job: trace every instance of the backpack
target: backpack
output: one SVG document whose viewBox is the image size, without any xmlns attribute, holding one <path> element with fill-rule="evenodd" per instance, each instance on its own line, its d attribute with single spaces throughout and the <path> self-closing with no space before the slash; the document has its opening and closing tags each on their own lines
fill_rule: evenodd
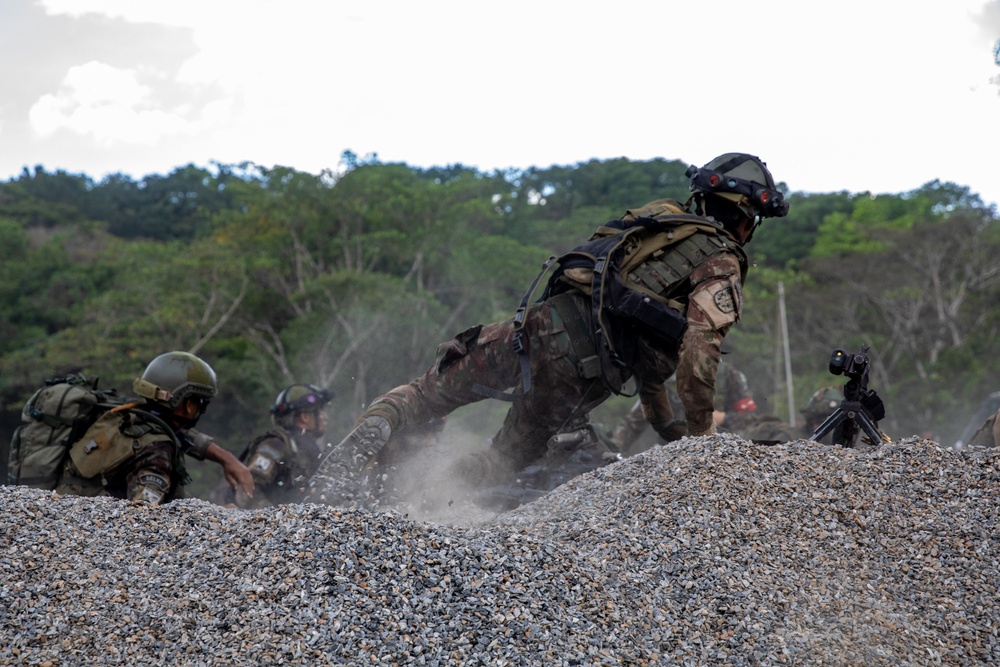
<svg viewBox="0 0 1000 667">
<path fill-rule="evenodd" d="M 89 381 L 82 373 L 46 379 L 44 385 L 29 398 L 22 411 L 22 423 L 14 432 L 9 449 L 8 484 L 52 490 L 59 484 L 63 463 L 72 445 L 83 436 L 92 424 L 108 410 L 121 404 L 117 399 L 116 389 L 98 390 L 98 378 Z"/>
</svg>

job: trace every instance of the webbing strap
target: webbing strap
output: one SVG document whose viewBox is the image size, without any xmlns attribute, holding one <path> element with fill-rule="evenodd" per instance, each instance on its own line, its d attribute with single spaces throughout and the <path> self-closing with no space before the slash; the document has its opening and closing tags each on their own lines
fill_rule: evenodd
<svg viewBox="0 0 1000 667">
<path fill-rule="evenodd" d="M 529 350 L 529 342 L 523 331 L 524 320 L 531 297 L 542 278 L 557 260 L 558 256 L 550 256 L 543 264 L 540 272 L 535 278 L 525 293 L 515 314 L 513 323 L 514 329 L 514 336 L 512 342 L 514 351 L 519 355 L 521 371 L 523 394 L 527 394 L 531 386 L 531 380 Z"/>
</svg>

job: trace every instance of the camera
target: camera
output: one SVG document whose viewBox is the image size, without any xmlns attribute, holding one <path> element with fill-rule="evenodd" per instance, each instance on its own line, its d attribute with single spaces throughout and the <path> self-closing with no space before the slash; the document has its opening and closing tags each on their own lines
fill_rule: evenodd
<svg viewBox="0 0 1000 667">
<path fill-rule="evenodd" d="M 869 360 L 867 353 L 869 348 L 863 346 L 860 352 L 853 354 L 849 354 L 842 349 L 836 349 L 834 350 L 829 363 L 829 370 L 831 374 L 838 375 L 844 375 L 859 382 L 866 374 L 868 370 Z"/>
</svg>

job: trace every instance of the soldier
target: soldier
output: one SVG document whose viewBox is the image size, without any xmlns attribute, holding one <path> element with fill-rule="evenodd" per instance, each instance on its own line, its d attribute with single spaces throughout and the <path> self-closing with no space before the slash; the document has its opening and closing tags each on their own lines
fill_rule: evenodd
<svg viewBox="0 0 1000 667">
<path fill-rule="evenodd" d="M 719 361 L 716 379 L 715 406 L 713 418 L 716 428 L 738 432 L 757 415 L 757 406 L 750 390 L 748 381 L 744 373 L 725 361 Z M 637 400 L 615 429 L 611 437 L 612 442 L 623 452 L 628 452 L 649 425 L 642 411 L 642 402 Z M 677 394 L 675 381 L 673 377 L 664 385 L 668 395 L 667 403 L 674 415 L 674 429 L 681 433 L 686 433 L 683 404 Z"/>
<path fill-rule="evenodd" d="M 1000 410 L 989 417 L 970 439 L 966 446 L 968 449 L 979 449 L 996 447 L 1000 442 Z"/>
<path fill-rule="evenodd" d="M 222 464 L 228 482 L 252 495 L 253 483 L 249 472 L 234 455 L 219 446 L 208 436 L 194 431 L 194 427 L 217 392 L 216 374 L 209 364 L 192 354 L 177 351 L 158 355 L 134 382 L 133 390 L 145 400 L 115 408 L 102 415 L 80 440 L 71 447 L 56 491 L 65 494 L 91 496 L 108 496 L 159 505 L 184 496 L 183 486 L 188 480 L 184 462 L 185 453 L 199 460 L 209 459 Z"/>
<path fill-rule="evenodd" d="M 834 413 L 844 400 L 843 386 L 834 385 L 821 388 L 814 392 L 807 403 L 801 410 L 805 420 L 803 427 L 803 437 L 810 438 L 824 421 Z"/>
<path fill-rule="evenodd" d="M 665 198 L 627 212 L 621 219 L 597 230 L 590 243 L 597 245 L 623 238 L 630 243 L 618 272 L 607 272 L 611 287 L 605 292 L 603 264 L 562 264 L 539 301 L 528 305 L 528 295 L 514 319 L 470 328 L 439 346 L 436 361 L 422 376 L 377 398 L 359 418 L 353 432 L 325 459 L 315 479 L 316 495 L 330 502 L 343 502 L 344 486 L 337 476 L 353 475 L 376 456 L 396 431 L 490 396 L 513 400 L 503 425 L 487 449 L 461 458 L 453 473 L 475 488 L 502 483 L 523 467 L 545 455 L 549 439 L 635 379 L 646 419 L 664 440 L 714 433 L 713 410 L 716 374 L 723 338 L 739 317 L 748 262 L 743 249 L 762 218 L 786 216 L 788 207 L 763 161 L 752 155 L 729 152 L 700 167 L 690 166 L 691 196 L 684 204 Z M 662 385 L 674 372 L 687 417 L 684 432 L 677 428 Z M 503 391 L 516 385 L 514 395 Z"/>
<path fill-rule="evenodd" d="M 237 489 L 232 500 L 239 508 L 254 509 L 276 505 L 301 502 L 309 479 L 315 471 L 324 448 L 318 440 L 324 433 L 328 419 L 326 408 L 333 397 L 333 392 L 310 384 L 292 384 L 279 393 L 270 411 L 273 428 L 253 440 L 241 457 L 253 476 L 255 489 L 254 495 L 250 496 Z"/>
</svg>

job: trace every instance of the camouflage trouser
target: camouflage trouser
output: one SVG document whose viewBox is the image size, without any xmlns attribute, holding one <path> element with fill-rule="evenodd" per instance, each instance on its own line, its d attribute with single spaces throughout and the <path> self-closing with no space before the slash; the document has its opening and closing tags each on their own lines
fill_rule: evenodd
<svg viewBox="0 0 1000 667">
<path fill-rule="evenodd" d="M 512 344 L 515 333 L 514 320 L 472 327 L 439 346 L 435 363 L 423 376 L 376 399 L 358 421 L 372 415 L 385 416 L 394 431 L 448 414 L 459 407 L 488 398 L 491 392 L 513 391 L 515 396 L 502 427 L 493 438 L 489 449 L 464 458 L 455 471 L 473 485 L 501 483 L 522 468 L 545 454 L 548 440 L 576 418 L 587 413 L 610 395 L 601 376 L 586 378 L 559 313 L 547 303 L 529 305 L 522 327 L 528 342 L 531 386 L 527 394 L 522 394 L 520 359 Z M 618 371 L 614 371 L 618 382 L 625 381 Z"/>
</svg>

